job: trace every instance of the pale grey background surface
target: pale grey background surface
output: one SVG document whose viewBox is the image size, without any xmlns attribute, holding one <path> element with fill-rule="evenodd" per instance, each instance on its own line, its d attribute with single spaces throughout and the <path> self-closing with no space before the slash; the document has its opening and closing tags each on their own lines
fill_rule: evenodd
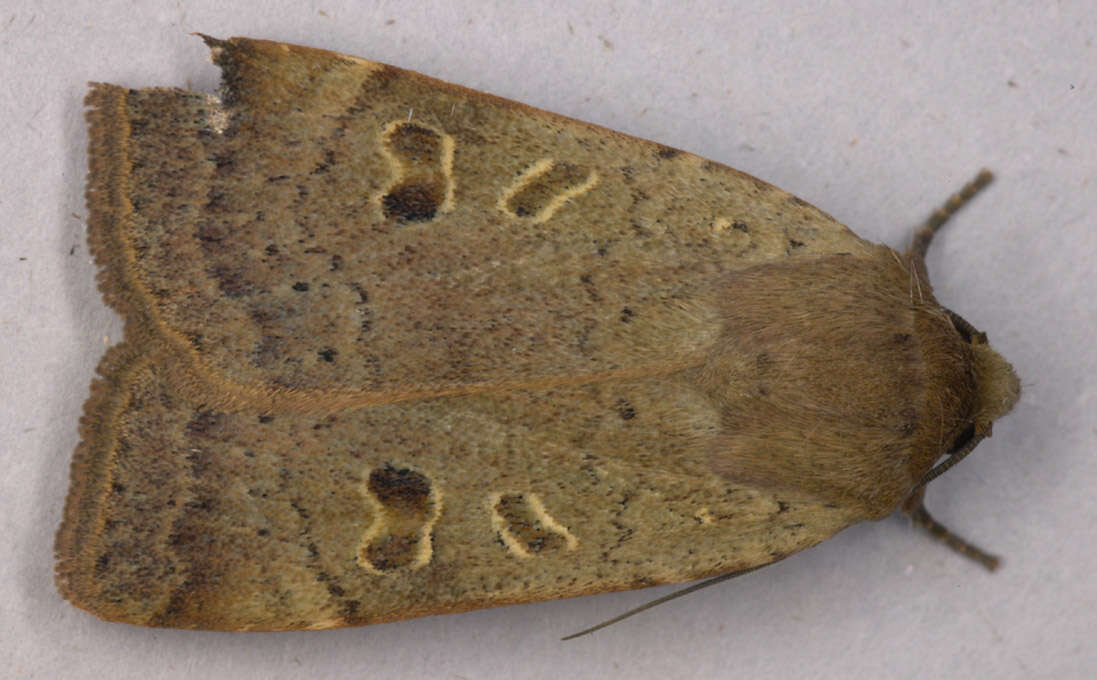
<svg viewBox="0 0 1097 680">
<path fill-rule="evenodd" d="M 0 676 L 19 678 L 618 678 L 1084 678 L 1097 666 L 1097 423 L 1097 283 L 1097 13 L 1092 2 L 818 2 L 589 3 L 410 2 L 122 2 L 5 2 L 0 14 L 0 150 L 0 278 L 0 442 Z M 81 104 L 88 80 L 215 89 L 219 75 L 193 31 L 267 38 L 336 50 L 388 62 L 698 153 L 750 172 L 817 205 L 868 238 L 903 247 L 914 224 L 984 165 L 1000 178 L 943 236 L 929 263 L 939 298 L 988 333 L 1023 378 L 1024 396 L 1013 414 L 996 424 L 993 439 L 929 489 L 929 505 L 942 520 L 1005 556 L 1004 569 L 992 576 L 938 546 L 897 518 L 853 528 L 822 545 L 755 574 L 669 605 L 586 639 L 562 644 L 556 638 L 670 591 L 663 588 L 321 633 L 219 634 L 143 629 L 101 622 L 61 601 L 52 584 L 52 540 L 65 493 L 77 422 L 94 366 L 121 326 L 97 295 L 84 237 L 86 140 Z"/>
</svg>

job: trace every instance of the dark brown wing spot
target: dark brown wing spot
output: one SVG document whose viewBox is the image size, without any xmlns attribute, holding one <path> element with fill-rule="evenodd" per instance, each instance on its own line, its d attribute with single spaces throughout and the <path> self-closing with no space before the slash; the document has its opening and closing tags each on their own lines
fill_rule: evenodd
<svg viewBox="0 0 1097 680">
<path fill-rule="evenodd" d="M 426 513 L 431 487 L 430 482 L 425 475 L 405 468 L 401 469 L 389 465 L 382 468 L 375 469 L 370 473 L 368 485 L 369 490 L 386 509 L 397 510 L 402 513 L 421 514 Z"/>
<path fill-rule="evenodd" d="M 437 514 L 435 506 L 437 502 L 430 479 L 418 471 L 387 464 L 371 471 L 367 483 L 367 492 L 379 506 L 368 541 L 360 548 L 359 559 L 377 571 L 386 572 L 408 567 L 421 566 L 424 558 L 429 559 L 430 553 L 431 528 Z"/>
<path fill-rule="evenodd" d="M 382 196 L 381 201 L 385 216 L 398 222 L 422 222 L 434 219 L 442 207 L 451 184 L 450 169 L 442 133 L 422 125 L 407 123 L 399 123 L 391 126 L 383 141 L 397 178 Z"/>
<path fill-rule="evenodd" d="M 386 217 L 403 222 L 419 222 L 428 221 L 434 218 L 441 204 L 440 187 L 431 183 L 410 183 L 398 185 L 382 197 L 382 202 Z"/>
<path fill-rule="evenodd" d="M 541 217 L 550 209 L 559 197 L 572 195 L 583 186 L 591 182 L 592 172 L 589 167 L 566 162 L 557 162 L 545 171 L 528 178 L 505 202 L 505 209 L 517 217 Z"/>
<path fill-rule="evenodd" d="M 504 494 L 499 498 L 494 507 L 496 513 L 504 520 L 507 532 L 528 552 L 534 554 L 559 550 L 566 548 L 566 540 L 561 534 L 551 531 L 544 525 L 530 506 L 524 494 Z"/>
</svg>

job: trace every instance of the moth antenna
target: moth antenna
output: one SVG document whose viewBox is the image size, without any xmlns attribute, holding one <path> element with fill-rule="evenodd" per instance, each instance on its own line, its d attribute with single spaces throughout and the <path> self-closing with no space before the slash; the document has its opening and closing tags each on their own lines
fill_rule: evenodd
<svg viewBox="0 0 1097 680">
<path fill-rule="evenodd" d="M 924 488 L 926 484 L 938 477 L 968 455 L 982 440 L 986 438 L 987 434 L 973 434 L 967 442 L 960 448 L 949 453 L 949 458 L 928 471 L 919 483 L 917 489 Z"/>
<path fill-rule="evenodd" d="M 1000 563 L 1000 558 L 979 548 L 954 533 L 931 516 L 924 506 L 924 494 L 926 485 L 949 469 L 969 454 L 988 435 L 973 432 L 963 445 L 949 453 L 949 457 L 926 473 L 912 494 L 903 505 L 902 511 L 910 516 L 914 525 L 922 528 L 956 552 L 979 563 L 990 571 L 996 570 Z"/>
<path fill-rule="evenodd" d="M 571 640 L 594 632 L 624 620 L 656 606 L 693 593 L 700 590 L 758 570 L 766 564 L 713 577 L 651 601 L 627 611 L 622 614 L 560 639 L 563 641 Z"/>
<path fill-rule="evenodd" d="M 979 563 L 990 571 L 996 570 L 1000 563 L 1000 558 L 977 547 L 956 534 L 932 517 L 924 505 L 925 486 L 960 461 L 978 445 L 990 432 L 973 432 L 961 447 L 949 452 L 949 458 L 926 473 L 902 507 L 902 511 L 911 517 L 913 524 L 922 528 L 956 552 Z M 927 219 L 914 235 L 908 254 L 914 263 L 916 271 L 925 271 L 925 256 L 935 235 L 948 220 L 993 180 L 993 174 L 984 168 L 958 192 L 953 195 Z M 958 331 L 974 343 L 986 343 L 985 335 L 980 333 L 965 320 L 950 312 L 954 325 Z"/>
<path fill-rule="evenodd" d="M 914 236 L 909 250 L 909 254 L 924 265 L 925 255 L 934 236 L 949 219 L 993 180 L 993 173 L 986 169 L 982 169 L 979 173 L 958 192 L 952 195 L 941 207 L 934 211 Z"/>
<path fill-rule="evenodd" d="M 928 531 L 931 536 L 940 541 L 959 554 L 975 561 L 991 572 L 995 571 L 1002 562 L 999 557 L 983 550 L 954 533 L 935 519 L 926 509 L 924 505 L 924 486 L 920 486 L 908 499 L 903 505 L 903 512 L 910 516 L 913 524 Z"/>
</svg>

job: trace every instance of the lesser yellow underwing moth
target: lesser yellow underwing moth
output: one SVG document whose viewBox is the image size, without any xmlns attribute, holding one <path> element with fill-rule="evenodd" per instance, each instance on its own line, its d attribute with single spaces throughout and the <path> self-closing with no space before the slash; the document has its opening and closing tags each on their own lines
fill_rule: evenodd
<svg viewBox="0 0 1097 680">
<path fill-rule="evenodd" d="M 144 625 L 241 631 L 331 628 L 682 581 L 757 568 L 821 541 L 854 522 L 885 517 L 904 504 L 918 522 L 943 533 L 921 506 L 923 483 L 977 443 L 1020 395 L 1016 374 L 976 330 L 934 300 L 922 260 L 933 231 L 977 187 L 971 186 L 922 230 L 907 255 L 864 241 L 820 210 L 754 177 L 694 155 L 375 62 L 272 41 L 205 38 L 224 77 L 220 96 L 170 89 L 135 90 L 95 83 L 90 93 L 89 237 L 104 297 L 125 319 L 125 341 L 107 351 L 87 401 L 57 548 L 56 582 L 65 598 L 105 619 Z"/>
</svg>

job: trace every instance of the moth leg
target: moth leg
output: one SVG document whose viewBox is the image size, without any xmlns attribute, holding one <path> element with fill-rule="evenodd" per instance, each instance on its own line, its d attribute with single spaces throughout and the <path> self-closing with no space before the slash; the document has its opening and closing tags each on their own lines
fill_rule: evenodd
<svg viewBox="0 0 1097 680">
<path fill-rule="evenodd" d="M 951 531 L 931 516 L 924 506 L 924 499 L 925 487 L 923 486 L 915 490 L 902 506 L 902 512 L 910 516 L 913 524 L 928 531 L 931 536 L 940 541 L 959 554 L 975 561 L 990 571 L 996 570 L 1000 563 L 1000 557 L 984 551 Z"/>
<path fill-rule="evenodd" d="M 768 563 L 712 577 L 651 601 L 627 611 L 619 615 L 576 633 L 563 637 L 560 641 L 565 641 L 584 636 L 624 620 L 642 612 L 664 603 L 693 593 L 697 591 L 758 570 L 772 563 Z"/>
</svg>

